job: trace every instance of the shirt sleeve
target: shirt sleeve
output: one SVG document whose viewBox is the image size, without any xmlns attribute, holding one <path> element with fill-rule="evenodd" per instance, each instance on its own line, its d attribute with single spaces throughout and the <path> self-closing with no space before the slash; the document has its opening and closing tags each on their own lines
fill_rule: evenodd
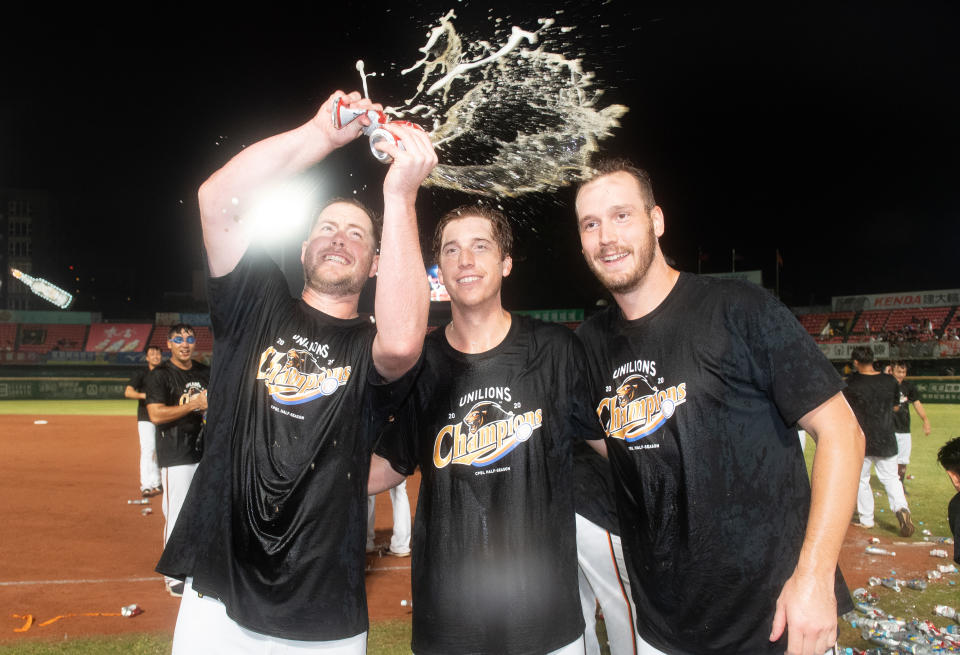
<svg viewBox="0 0 960 655">
<path fill-rule="evenodd" d="M 576 436 L 581 439 L 594 440 L 605 438 L 599 419 L 590 402 L 590 385 L 586 351 L 579 338 L 575 336 L 570 339 L 567 349 L 567 366 L 569 385 L 570 422 Z"/>
<path fill-rule="evenodd" d="M 910 404 L 911 404 L 917 401 L 922 401 L 921 394 L 918 387 L 912 382 L 908 382 L 905 386 L 906 386 L 906 395 Z"/>
<path fill-rule="evenodd" d="M 157 368 L 150 372 L 145 376 L 144 387 L 144 391 L 146 395 L 145 404 L 167 404 L 167 396 L 164 383 L 166 376 L 163 369 Z"/>
<path fill-rule="evenodd" d="M 143 391 L 144 378 L 147 372 L 145 369 L 139 369 L 132 374 L 128 382 L 128 386 L 132 387 L 135 391 L 139 392 Z"/>
<path fill-rule="evenodd" d="M 208 279 L 208 292 L 212 327 L 217 339 L 225 338 L 242 330 L 246 323 L 284 303 L 289 302 L 290 294 L 286 280 L 279 268 L 261 247 L 255 244 L 250 246 L 235 268 L 229 274 Z"/>
<path fill-rule="evenodd" d="M 786 425 L 794 425 L 803 416 L 828 400 L 843 389 L 845 384 L 835 369 L 793 314 L 767 291 L 746 283 L 740 283 L 741 295 L 730 304 L 735 310 L 730 314 L 735 324 L 746 328 L 738 331 L 751 355 L 758 385 L 770 396 Z"/>
<path fill-rule="evenodd" d="M 424 354 L 423 352 L 414 367 L 398 379 L 388 383 L 383 381 L 376 369 L 371 366 L 368 381 L 370 385 L 373 404 L 372 412 L 381 427 L 377 430 L 374 452 L 388 461 L 397 472 L 409 476 L 416 470 L 418 463 L 416 445 L 416 434 L 415 389 L 424 366 Z"/>
<path fill-rule="evenodd" d="M 416 470 L 418 463 L 416 448 L 416 426 L 415 413 L 409 400 L 406 404 L 386 422 L 378 437 L 374 452 L 388 461 L 394 470 L 406 476 L 412 475 Z"/>
</svg>

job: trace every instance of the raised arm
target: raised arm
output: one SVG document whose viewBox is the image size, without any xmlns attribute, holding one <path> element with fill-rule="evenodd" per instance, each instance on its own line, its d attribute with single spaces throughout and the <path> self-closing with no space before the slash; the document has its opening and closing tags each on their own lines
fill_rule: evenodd
<svg viewBox="0 0 960 655">
<path fill-rule="evenodd" d="M 817 444 L 812 473 L 812 498 L 807 527 L 798 562 L 793 574 L 786 582 L 778 599 L 770 639 L 775 642 L 788 627 L 787 654 L 820 655 L 835 644 L 837 636 L 837 608 L 834 589 L 835 571 L 842 543 L 853 511 L 865 446 L 863 433 L 853 413 L 842 394 L 838 393 L 800 419 L 800 426 L 813 437 Z"/>
<path fill-rule="evenodd" d="M 327 99 L 312 119 L 300 127 L 268 138 L 247 147 L 201 185 L 198 195 L 204 240 L 210 274 L 215 277 L 224 275 L 233 270 L 245 252 L 250 242 L 250 233 L 240 220 L 251 204 L 251 193 L 271 182 L 300 172 L 325 158 L 333 150 L 354 140 L 360 134 L 359 127 L 370 123 L 366 115 L 338 130 L 332 124 L 331 115 L 334 98 L 342 95 L 352 108 L 381 108 L 362 98 L 358 92 L 347 94 L 337 91 Z"/>
<path fill-rule="evenodd" d="M 401 376 L 415 364 L 420 354 L 426 330 L 429 305 L 429 289 L 420 246 L 415 205 L 418 189 L 437 162 L 437 157 L 427 134 L 419 130 L 390 124 L 389 128 L 402 142 L 404 151 L 384 141 L 378 147 L 395 158 L 384 180 L 384 215 L 375 300 L 375 317 L 378 331 L 373 346 L 374 363 L 378 372 L 388 381 Z"/>
</svg>

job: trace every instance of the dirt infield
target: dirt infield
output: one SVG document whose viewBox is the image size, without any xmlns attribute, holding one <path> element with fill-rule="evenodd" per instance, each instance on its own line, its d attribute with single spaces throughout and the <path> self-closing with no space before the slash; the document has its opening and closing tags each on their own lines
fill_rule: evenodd
<svg viewBox="0 0 960 655">
<path fill-rule="evenodd" d="M 151 500 L 152 514 L 141 516 L 142 505 L 129 505 L 126 500 L 138 498 L 136 425 L 134 417 L 0 415 L 0 566 L 0 644 L 36 638 L 57 640 L 86 635 L 159 632 L 172 633 L 179 601 L 167 595 L 153 567 L 161 551 L 162 517 L 159 497 Z M 370 556 L 367 586 L 371 620 L 410 617 L 410 608 L 401 606 L 401 601 L 409 598 L 409 559 Z M 863 554 L 871 535 L 856 527 L 850 527 L 840 564 L 851 588 L 864 585 L 869 576 L 886 574 L 893 563 L 883 557 Z M 896 543 L 894 539 L 881 537 L 883 544 L 896 550 L 897 578 L 919 577 L 932 566 L 928 544 L 921 542 Z M 377 543 L 389 542 L 391 511 L 388 495 L 382 493 L 377 500 Z M 116 616 L 65 616 L 92 613 L 118 614 L 121 606 L 136 603 L 146 611 L 133 619 Z M 408 483 L 411 505 L 415 507 L 418 478 Z"/>
<path fill-rule="evenodd" d="M 170 597 L 153 569 L 162 548 L 162 516 L 159 496 L 147 506 L 126 504 L 128 499 L 138 499 L 138 443 L 135 417 L 14 415 L 0 418 L 0 644 L 27 639 L 59 639 L 88 635 L 160 632 L 172 633 L 180 600 Z M 399 604 L 409 597 L 409 559 L 370 556 L 367 583 L 371 620 L 409 617 L 410 609 Z M 377 542 L 388 543 L 392 513 L 387 493 L 377 497 Z M 136 603 L 145 613 L 131 619 L 120 616 L 65 616 L 92 613 L 119 614 L 122 606 Z M 408 483 L 412 506 L 415 502 L 418 480 Z M 144 506 L 153 509 L 147 516 L 140 515 Z"/>
</svg>

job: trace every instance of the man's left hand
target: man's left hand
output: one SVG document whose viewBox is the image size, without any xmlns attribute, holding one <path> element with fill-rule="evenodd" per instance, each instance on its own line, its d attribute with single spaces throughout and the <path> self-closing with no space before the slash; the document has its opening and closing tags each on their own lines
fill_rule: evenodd
<svg viewBox="0 0 960 655">
<path fill-rule="evenodd" d="M 778 598 L 770 637 L 770 641 L 775 641 L 780 638 L 786 628 L 789 632 L 786 653 L 790 655 L 822 655 L 836 644 L 837 636 L 837 608 L 832 575 L 828 580 L 819 579 L 813 576 L 801 574 L 795 571 L 785 584 Z"/>
<path fill-rule="evenodd" d="M 394 158 L 384 180 L 383 191 L 385 196 L 415 197 L 420 186 L 436 165 L 438 160 L 428 133 L 416 128 L 389 123 L 384 127 L 402 142 L 402 149 L 385 140 L 378 143 L 376 147 Z"/>
</svg>

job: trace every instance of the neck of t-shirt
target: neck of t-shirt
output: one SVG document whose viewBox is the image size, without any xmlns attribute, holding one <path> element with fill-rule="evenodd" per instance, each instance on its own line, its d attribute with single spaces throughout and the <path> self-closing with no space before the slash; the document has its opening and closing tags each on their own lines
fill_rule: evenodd
<svg viewBox="0 0 960 655">
<path fill-rule="evenodd" d="M 469 354 L 476 354 L 486 352 L 494 348 L 503 342 L 509 332 L 512 322 L 511 314 L 498 305 L 483 312 L 469 311 L 459 311 L 454 308 L 452 321 L 445 328 L 444 334 L 449 345 L 457 351 Z"/>
<path fill-rule="evenodd" d="M 628 320 L 635 320 L 643 317 L 653 312 L 667 299 L 679 279 L 680 273 L 666 264 L 662 257 L 658 252 L 644 278 L 631 290 L 621 293 L 613 292 L 614 298 L 618 304 L 624 317 Z"/>
</svg>

